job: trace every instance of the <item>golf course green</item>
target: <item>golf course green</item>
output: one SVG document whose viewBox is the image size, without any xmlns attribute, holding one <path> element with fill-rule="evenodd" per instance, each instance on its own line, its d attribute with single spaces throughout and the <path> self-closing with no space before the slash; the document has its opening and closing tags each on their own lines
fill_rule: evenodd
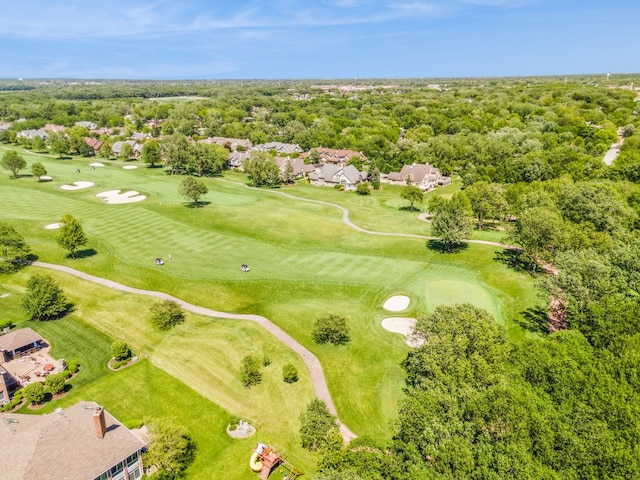
<svg viewBox="0 0 640 480">
<path fill-rule="evenodd" d="M 367 197 L 310 186 L 302 182 L 275 190 L 248 189 L 244 175 L 227 171 L 222 178 L 203 178 L 210 192 L 202 197 L 203 207 L 195 208 L 176 193 L 181 177 L 168 175 L 160 168 L 123 169 L 124 162 L 101 160 L 105 167 L 90 168 L 91 159 L 57 159 L 20 151 L 29 164 L 42 161 L 53 180 L 42 183 L 29 176 L 11 180 L 7 172 L 0 172 L 0 219 L 20 231 L 40 261 L 67 266 L 136 288 L 165 292 L 190 303 L 219 311 L 263 315 L 319 358 L 340 420 L 357 434 L 389 440 L 403 385 L 401 362 L 409 350 L 402 336 L 385 331 L 379 323 L 389 314 L 381 307 L 391 295 L 407 295 L 412 299 L 404 317 L 434 310 L 437 305 L 468 302 L 488 310 L 515 338 L 525 335 L 517 320 L 538 302 L 532 279 L 501 261 L 501 247 L 472 244 L 450 255 L 431 248 L 427 239 L 366 234 L 346 225 L 337 207 L 307 201 L 318 200 L 347 208 L 351 222 L 370 231 L 429 235 L 429 224 L 401 207 L 409 205 L 399 198 L 399 187 L 387 186 Z M 187 322 L 166 333 L 151 327 L 149 309 L 158 300 L 107 288 L 58 272 L 52 272 L 76 307 L 69 317 L 46 323 L 27 322 L 19 305 L 29 275 L 42 269 L 31 265 L 15 275 L 0 277 L 0 309 L 5 319 L 33 328 L 52 343 L 54 356 L 79 359 L 82 366 L 69 394 L 39 410 L 45 412 L 83 400 L 101 402 L 113 415 L 132 425 L 153 416 L 173 415 L 185 424 L 198 444 L 197 460 L 189 469 L 189 478 L 227 478 L 248 478 L 248 459 L 255 441 L 273 444 L 287 452 L 288 460 L 302 470 L 313 471 L 317 456 L 300 448 L 298 418 L 314 395 L 310 375 L 300 357 L 257 324 L 240 320 L 218 319 L 187 313 Z M 316 345 L 311 336 L 313 320 L 328 313 L 346 316 L 352 340 L 345 346 Z M 68 212 L 80 222 L 90 242 L 72 260 L 55 242 L 56 229 L 45 229 Z M 110 343 L 124 337 L 141 359 L 137 365 L 117 372 L 107 370 Z M 238 378 L 242 358 L 249 354 L 270 360 L 259 385 L 245 389 Z M 239 416 L 258 428 L 255 438 L 234 441 L 224 433 L 228 423 Z M 135 191 L 147 198 L 136 203 L 108 204 L 96 194 L 110 190 Z M 301 376 L 296 384 L 282 382 L 282 366 L 292 362 Z M 70 192 L 59 187 L 81 180 L 95 185 Z M 460 185 L 450 185 L 442 193 L 456 191 Z M 250 272 L 241 271 L 240 264 L 249 264 Z M 155 265 L 155 258 L 162 257 L 165 265 Z"/>
</svg>

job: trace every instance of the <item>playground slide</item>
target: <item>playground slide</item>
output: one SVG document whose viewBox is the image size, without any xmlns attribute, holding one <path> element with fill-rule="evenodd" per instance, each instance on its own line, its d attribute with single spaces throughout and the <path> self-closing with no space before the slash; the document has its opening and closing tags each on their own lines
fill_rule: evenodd
<svg viewBox="0 0 640 480">
<path fill-rule="evenodd" d="M 256 451 L 254 451 L 250 459 L 249 465 L 252 471 L 256 472 L 260 472 L 261 471 L 263 467 L 263 463 L 259 460 L 258 459 L 259 453 Z"/>
</svg>

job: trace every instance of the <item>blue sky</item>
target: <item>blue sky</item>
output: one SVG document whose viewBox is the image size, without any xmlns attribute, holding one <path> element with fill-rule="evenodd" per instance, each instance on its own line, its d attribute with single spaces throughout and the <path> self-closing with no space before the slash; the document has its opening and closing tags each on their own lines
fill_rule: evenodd
<svg viewBox="0 0 640 480">
<path fill-rule="evenodd" d="M 0 3 L 0 78 L 129 78 L 133 79 L 372 78 L 510 76 L 597 73 L 640 73 L 640 36 L 638 32 L 640 2 L 633 0 L 310 0 L 233 1 L 94 0 L 5 0 Z"/>
</svg>

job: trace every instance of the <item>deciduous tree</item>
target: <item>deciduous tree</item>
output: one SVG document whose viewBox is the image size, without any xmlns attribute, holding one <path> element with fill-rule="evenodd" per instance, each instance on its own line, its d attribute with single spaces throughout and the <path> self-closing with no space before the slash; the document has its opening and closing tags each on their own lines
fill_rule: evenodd
<svg viewBox="0 0 640 480">
<path fill-rule="evenodd" d="M 336 434 L 340 436 L 336 417 L 330 413 L 326 404 L 323 400 L 316 398 L 309 403 L 305 412 L 301 415 L 300 420 L 301 425 L 300 430 L 300 434 L 302 447 L 311 451 L 324 450 L 335 444 L 333 440 Z"/>
<path fill-rule="evenodd" d="M 424 194 L 421 189 L 415 186 L 411 185 L 406 185 L 402 190 L 400 194 L 401 198 L 402 198 L 410 202 L 410 210 L 415 210 L 414 203 L 422 203 Z"/>
<path fill-rule="evenodd" d="M 445 251 L 449 251 L 455 246 L 460 244 L 466 239 L 470 238 L 473 232 L 473 220 L 470 213 L 470 209 L 467 198 L 463 194 L 456 194 L 450 199 L 441 198 L 431 203 L 430 208 L 435 214 L 432 221 L 431 228 L 432 235 L 439 238 Z"/>
<path fill-rule="evenodd" d="M 62 290 L 52 276 L 45 274 L 34 274 L 29 279 L 27 283 L 27 289 L 22 299 L 22 305 L 29 319 L 36 320 L 49 320 L 59 317 L 68 311 L 70 306 Z"/>
<path fill-rule="evenodd" d="M 177 325 L 184 322 L 185 318 L 185 314 L 179 305 L 175 302 L 171 300 L 164 300 L 157 303 L 151 307 L 152 316 L 151 317 L 152 324 L 159 329 L 164 331 L 168 330 Z"/>
<path fill-rule="evenodd" d="M 187 430 L 176 418 L 171 417 L 167 418 L 154 419 L 146 423 L 149 434 L 149 444 L 148 449 L 143 456 L 143 462 L 147 467 L 156 466 L 159 470 L 169 472 L 172 478 L 182 478 L 184 472 L 190 464 L 194 461 L 197 448 L 196 444 L 192 439 Z"/>
<path fill-rule="evenodd" d="M 36 162 L 32 164 L 31 169 L 32 175 L 38 179 L 38 181 L 40 181 L 42 176 L 43 176 L 47 175 L 47 171 L 43 164 L 39 162 Z"/>
<path fill-rule="evenodd" d="M 178 187 L 178 193 L 182 196 L 186 198 L 191 199 L 196 207 L 200 206 L 199 205 L 199 199 L 208 192 L 208 188 L 204 182 L 196 178 L 191 176 L 186 176 L 181 182 Z"/>
<path fill-rule="evenodd" d="M 11 226 L 0 222 L 0 274 L 5 273 L 9 273 L 17 270 L 26 264 L 30 254 L 30 250 L 23 237 Z"/>
<path fill-rule="evenodd" d="M 155 139 L 149 139 L 144 143 L 142 148 L 141 157 L 142 161 L 148 165 L 152 168 L 157 164 L 160 164 L 162 160 L 160 147 L 158 143 Z"/>
<path fill-rule="evenodd" d="M 14 150 L 7 150 L 4 154 L 0 163 L 4 169 L 8 170 L 12 173 L 13 177 L 17 179 L 19 170 L 23 169 L 27 166 L 26 162 L 22 156 Z"/>
<path fill-rule="evenodd" d="M 349 331 L 345 317 L 333 314 L 329 314 L 318 318 L 314 322 L 312 336 L 315 342 L 319 344 L 330 343 L 334 345 L 340 345 L 348 343 L 350 339 Z"/>
<path fill-rule="evenodd" d="M 70 214 L 65 214 L 60 221 L 61 226 L 56 237 L 57 243 L 63 248 L 69 251 L 70 256 L 74 259 L 78 247 L 85 245 L 87 242 L 87 238 L 80 223 Z"/>
</svg>

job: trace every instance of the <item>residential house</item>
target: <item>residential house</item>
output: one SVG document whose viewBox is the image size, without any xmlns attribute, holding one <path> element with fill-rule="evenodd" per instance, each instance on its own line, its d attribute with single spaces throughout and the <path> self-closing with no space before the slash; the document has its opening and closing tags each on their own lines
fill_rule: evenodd
<svg viewBox="0 0 640 480">
<path fill-rule="evenodd" d="M 95 155 L 96 155 L 104 144 L 104 142 L 98 139 L 88 137 L 84 137 L 84 140 L 87 145 L 93 149 Z"/>
<path fill-rule="evenodd" d="M 227 159 L 227 164 L 229 168 L 233 169 L 237 169 L 243 172 L 243 162 L 250 157 L 250 152 L 231 151 Z"/>
<path fill-rule="evenodd" d="M 316 186 L 329 186 L 342 185 L 345 190 L 354 190 L 357 184 L 367 179 L 367 172 L 360 172 L 352 165 L 347 165 L 343 166 L 331 164 L 326 164 L 316 167 L 314 172 L 309 175 L 310 183 Z"/>
<path fill-rule="evenodd" d="M 348 164 L 353 157 L 359 158 L 363 163 L 367 162 L 367 157 L 361 152 L 357 152 L 352 150 L 334 149 L 319 147 L 311 150 L 300 155 L 301 158 L 305 159 L 310 156 L 312 151 L 316 151 L 319 157 L 319 163 L 324 164 L 328 163 L 343 166 Z"/>
<path fill-rule="evenodd" d="M 443 176 L 437 167 L 427 164 L 418 164 L 414 163 L 410 165 L 404 165 L 400 172 L 391 172 L 385 177 L 381 177 L 381 182 L 384 182 L 399 185 L 413 185 L 425 191 L 432 189 L 440 185 L 447 185 L 451 182 L 450 177 Z"/>
<path fill-rule="evenodd" d="M 299 178 L 304 176 L 310 171 L 307 169 L 305 169 L 304 161 L 300 158 L 291 159 L 288 157 L 282 157 L 276 156 L 274 160 L 280 171 L 283 176 L 289 163 L 290 163 L 292 168 L 292 174 L 294 178 Z M 315 171 L 315 166 L 306 166 L 311 168 L 311 172 Z"/>
<path fill-rule="evenodd" d="M 0 337 L 0 363 L 8 362 L 17 356 L 39 348 L 43 340 L 39 334 L 30 328 L 27 327 L 14 330 L 1 336 Z"/>
<path fill-rule="evenodd" d="M 142 149 L 142 145 L 134 140 L 127 140 L 125 141 L 118 141 L 114 142 L 111 148 L 112 152 L 115 156 L 119 156 L 121 150 L 124 143 L 128 143 L 132 146 L 134 153 L 135 158 L 141 155 Z"/>
<path fill-rule="evenodd" d="M 221 145 L 231 151 L 237 151 L 238 146 L 242 147 L 244 150 L 248 150 L 254 146 L 248 139 L 244 139 L 221 137 L 214 137 L 216 136 L 203 139 L 199 140 L 200 143 L 213 143 Z"/>
<path fill-rule="evenodd" d="M 270 151 L 274 151 L 279 154 L 287 155 L 291 155 L 297 153 L 302 153 L 302 150 L 300 146 L 296 144 L 289 144 L 278 142 L 268 142 L 268 143 L 256 145 L 252 148 L 255 150 Z"/>
<path fill-rule="evenodd" d="M 86 128 L 90 130 L 93 130 L 97 128 L 97 124 L 93 122 L 89 121 L 78 121 L 80 122 L 75 122 L 76 127 L 77 126 Z"/>
<path fill-rule="evenodd" d="M 131 134 L 131 138 L 136 141 L 142 141 L 153 138 L 153 136 L 149 133 L 137 132 L 135 132 Z"/>
<path fill-rule="evenodd" d="M 23 138 L 32 139 L 36 137 L 40 137 L 41 139 L 45 140 L 49 137 L 48 136 L 47 132 L 42 129 L 34 130 L 35 129 L 31 129 L 27 130 L 19 131 L 16 136 L 18 138 Z"/>
<path fill-rule="evenodd" d="M 67 127 L 60 125 L 50 124 L 46 124 L 43 128 L 44 131 L 47 132 L 61 133 L 65 131 Z"/>
<path fill-rule="evenodd" d="M 52 413 L 43 415 L 0 413 L 0 436 L 3 440 L 2 453 L 3 462 L 1 476 L 3 480 L 108 480 L 133 480 L 141 478 L 143 471 L 141 455 L 146 446 L 145 442 L 137 436 L 95 402 L 83 401 L 63 410 L 59 408 Z"/>
</svg>

